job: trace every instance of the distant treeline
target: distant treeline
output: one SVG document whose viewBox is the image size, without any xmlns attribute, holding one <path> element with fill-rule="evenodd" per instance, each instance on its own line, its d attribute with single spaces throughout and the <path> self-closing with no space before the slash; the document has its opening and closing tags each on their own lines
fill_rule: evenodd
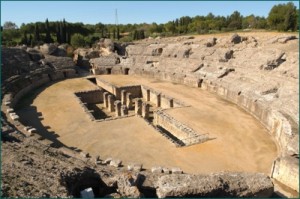
<svg viewBox="0 0 300 199">
<path fill-rule="evenodd" d="M 83 46 L 90 46 L 101 38 L 109 38 L 125 42 L 134 40 L 143 39 L 150 36 L 155 37 L 159 36 L 163 37 L 190 34 L 202 34 L 224 32 L 246 29 L 261 29 L 283 31 L 295 31 L 299 29 L 298 18 L 299 11 L 293 3 L 289 3 L 276 5 L 271 9 L 267 18 L 253 15 L 243 17 L 238 11 L 234 11 L 230 16 L 216 16 L 210 13 L 206 16 L 197 16 L 193 17 L 185 16 L 163 24 L 154 23 L 150 24 L 145 23 L 139 24 L 129 24 L 123 25 L 105 24 L 99 23 L 94 25 L 88 24 L 67 22 L 63 19 L 62 21 L 49 22 L 47 18 L 45 22 L 41 22 L 22 24 L 19 28 L 12 22 L 7 22 L 1 27 L 2 37 L 2 44 L 9 46 L 21 44 L 32 46 L 39 44 L 56 42 L 59 43 L 69 43 L 76 47 Z"/>
</svg>

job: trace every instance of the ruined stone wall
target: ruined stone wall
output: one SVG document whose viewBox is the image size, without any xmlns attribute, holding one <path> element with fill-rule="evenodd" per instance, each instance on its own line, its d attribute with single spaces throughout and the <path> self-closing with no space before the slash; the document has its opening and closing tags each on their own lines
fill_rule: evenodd
<svg viewBox="0 0 300 199">
<path fill-rule="evenodd" d="M 299 182 L 299 160 L 289 157 L 282 157 L 284 158 L 279 158 L 275 161 L 274 161 L 272 170 L 271 175 L 271 177 L 290 187 L 298 192 L 299 192 Z"/>
<path fill-rule="evenodd" d="M 97 104 L 103 102 L 103 90 L 99 89 L 95 90 L 91 90 L 87 91 L 76 92 L 75 95 L 80 98 L 82 102 L 87 103 Z"/>
<path fill-rule="evenodd" d="M 102 79 L 98 78 L 96 78 L 96 82 L 98 86 L 99 86 L 105 90 L 113 94 L 114 96 L 115 94 L 116 99 L 120 99 L 121 95 L 120 97 L 120 92 L 118 88 L 112 84 Z"/>
<path fill-rule="evenodd" d="M 77 100 L 79 104 L 83 109 L 86 114 L 83 115 L 87 115 L 90 120 L 92 121 L 96 120 L 94 116 L 93 115 L 94 110 L 93 112 L 93 110 L 89 110 L 87 107 L 87 103 L 83 101 L 81 97 L 79 97 L 79 96 L 76 92 L 75 95 L 74 93 L 75 97 Z"/>
<path fill-rule="evenodd" d="M 139 85 L 132 85 L 130 86 L 123 86 L 118 89 L 118 90 L 122 91 L 120 90 L 124 90 L 128 93 L 131 93 L 132 97 L 135 98 L 141 98 L 142 96 L 141 86 Z"/>
<path fill-rule="evenodd" d="M 12 107 L 14 107 L 21 98 L 31 91 L 37 88 L 38 87 L 43 85 L 51 81 L 56 81 L 67 78 L 68 77 L 76 77 L 76 73 L 74 69 L 69 69 L 65 71 L 56 71 L 49 74 L 41 74 L 33 75 L 32 77 L 24 78 L 20 78 L 15 82 L 11 83 L 14 89 L 13 90 L 15 94 L 12 101 Z M 64 72 L 66 74 L 66 78 L 64 74 Z"/>
<path fill-rule="evenodd" d="M 217 42 L 208 42 L 201 38 L 190 39 L 186 38 L 162 39 L 158 41 L 150 41 L 139 44 L 126 47 L 128 54 L 128 61 L 120 62 L 125 66 L 130 67 L 131 74 L 135 74 L 150 78 L 168 81 L 198 88 L 214 93 L 223 98 L 237 105 L 248 112 L 260 121 L 268 130 L 278 143 L 279 151 L 279 158 L 291 157 L 297 160 L 295 157 L 299 157 L 299 136 L 298 132 L 299 114 L 298 106 L 299 102 L 298 90 L 299 86 L 299 74 L 298 70 L 299 60 L 299 41 L 288 40 L 292 37 L 288 35 L 280 35 L 272 37 L 260 35 L 254 36 L 252 34 L 244 36 L 240 43 L 233 43 L 229 35 L 214 39 Z M 290 165 L 282 166 L 278 164 L 278 173 L 273 177 L 285 184 L 285 169 Z M 162 107 L 167 102 L 162 97 L 161 101 Z M 299 183 L 294 181 L 293 187 L 298 187 Z M 147 91 L 142 88 L 143 98 Z M 178 105 L 174 99 L 174 108 Z M 151 101 L 155 101 L 154 96 Z M 295 171 L 298 175 L 300 171 Z"/>
<path fill-rule="evenodd" d="M 166 109 L 174 107 L 174 103 L 173 98 L 166 95 L 163 95 L 162 93 L 161 98 L 161 108 Z"/>
</svg>

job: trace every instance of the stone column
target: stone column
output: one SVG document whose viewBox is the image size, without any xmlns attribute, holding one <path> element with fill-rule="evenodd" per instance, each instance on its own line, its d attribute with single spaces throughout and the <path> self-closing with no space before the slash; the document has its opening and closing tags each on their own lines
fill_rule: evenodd
<svg viewBox="0 0 300 199">
<path fill-rule="evenodd" d="M 132 107 L 132 97 L 131 93 L 127 93 L 126 96 L 126 105 L 128 109 L 131 109 Z"/>
<path fill-rule="evenodd" d="M 121 108 L 121 116 L 129 115 L 128 114 L 128 110 L 126 106 L 127 105 L 122 105 Z"/>
<path fill-rule="evenodd" d="M 127 92 L 124 90 L 122 90 L 121 93 L 121 101 L 122 105 L 126 105 L 126 96 Z"/>
<path fill-rule="evenodd" d="M 114 108 L 114 100 L 115 102 L 114 97 L 113 95 L 108 95 L 108 109 L 110 112 L 114 112 L 115 111 Z"/>
<path fill-rule="evenodd" d="M 115 107 L 115 116 L 117 117 L 121 116 L 121 101 L 120 100 L 116 100 L 114 103 Z"/>
<path fill-rule="evenodd" d="M 142 103 L 142 116 L 143 118 L 148 119 L 149 117 L 149 111 L 150 105 L 146 103 Z"/>
<path fill-rule="evenodd" d="M 109 93 L 108 92 L 104 92 L 103 94 L 103 98 L 104 108 L 108 108 L 108 97 Z"/>
<path fill-rule="evenodd" d="M 174 106 L 173 99 L 170 99 L 169 103 L 170 101 L 170 108 L 172 108 Z"/>
<path fill-rule="evenodd" d="M 138 115 L 142 115 L 142 100 L 140 99 L 136 99 L 135 102 L 135 114 Z"/>
<path fill-rule="evenodd" d="M 161 106 L 161 94 L 159 93 L 154 94 L 156 95 L 156 106 L 159 107 Z"/>
<path fill-rule="evenodd" d="M 146 101 L 150 101 L 150 90 L 148 88 L 146 91 Z"/>
</svg>

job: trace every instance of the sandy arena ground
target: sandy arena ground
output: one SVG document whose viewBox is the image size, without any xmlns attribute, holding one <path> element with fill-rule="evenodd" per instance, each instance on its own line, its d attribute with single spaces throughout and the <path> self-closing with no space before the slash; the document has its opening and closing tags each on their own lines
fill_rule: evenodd
<svg viewBox="0 0 300 199">
<path fill-rule="evenodd" d="M 170 109 L 166 112 L 201 133 L 206 132 L 216 139 L 200 144 L 187 147 L 178 148 L 138 117 L 132 117 L 110 121 L 100 122 L 91 122 L 80 106 L 73 93 L 78 91 L 95 89 L 96 86 L 86 79 L 81 78 L 65 80 L 37 90 L 34 96 L 24 99 L 18 112 L 24 124 L 36 127 L 42 135 L 53 141 L 88 152 L 92 155 L 100 155 L 101 160 L 110 157 L 121 159 L 125 165 L 131 162 L 142 163 L 146 169 L 154 166 L 179 167 L 188 173 L 204 173 L 224 171 L 238 171 L 261 172 L 269 174 L 272 163 L 277 155 L 277 148 L 274 141 L 263 126 L 251 116 L 237 106 L 222 99 L 208 92 L 199 89 L 157 80 L 143 78 L 135 76 L 103 75 L 102 78 L 116 85 L 124 85 L 143 84 L 185 102 L 190 107 Z"/>
</svg>

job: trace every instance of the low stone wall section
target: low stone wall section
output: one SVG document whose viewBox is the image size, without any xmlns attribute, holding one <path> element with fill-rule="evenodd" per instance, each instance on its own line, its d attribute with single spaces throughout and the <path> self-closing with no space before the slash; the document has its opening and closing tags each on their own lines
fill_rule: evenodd
<svg viewBox="0 0 300 199">
<path fill-rule="evenodd" d="M 93 110 L 89 110 L 87 107 L 87 103 L 84 102 L 81 97 L 80 97 L 76 94 L 74 94 L 75 97 L 80 105 L 83 109 L 86 114 L 91 121 L 92 121 L 96 120 L 92 113 L 93 113 Z"/>
<path fill-rule="evenodd" d="M 102 103 L 103 101 L 103 92 L 105 92 L 101 89 L 99 89 L 95 90 L 83 91 L 77 92 L 74 94 L 78 97 L 79 97 L 82 102 L 87 103 L 95 104 Z"/>
<path fill-rule="evenodd" d="M 117 98 L 115 99 L 120 99 L 121 97 L 119 89 L 114 85 L 109 82 L 106 81 L 100 78 L 96 78 L 96 82 L 98 86 L 111 93 Z"/>
<path fill-rule="evenodd" d="M 141 86 L 139 85 L 130 85 L 128 86 L 124 86 L 120 87 L 117 89 L 117 93 L 120 92 L 119 96 L 120 95 L 121 97 L 121 91 L 124 90 L 128 93 L 131 93 L 133 99 L 134 98 L 141 98 L 142 96 Z"/>
<path fill-rule="evenodd" d="M 186 145 L 190 145 L 203 142 L 209 140 L 209 134 L 207 133 L 203 133 L 201 134 L 196 132 L 192 129 L 186 125 L 180 122 L 171 116 L 161 110 L 156 110 L 158 111 L 154 111 L 154 117 L 153 124 L 157 126 L 161 127 L 169 132 L 179 139 Z"/>
</svg>

